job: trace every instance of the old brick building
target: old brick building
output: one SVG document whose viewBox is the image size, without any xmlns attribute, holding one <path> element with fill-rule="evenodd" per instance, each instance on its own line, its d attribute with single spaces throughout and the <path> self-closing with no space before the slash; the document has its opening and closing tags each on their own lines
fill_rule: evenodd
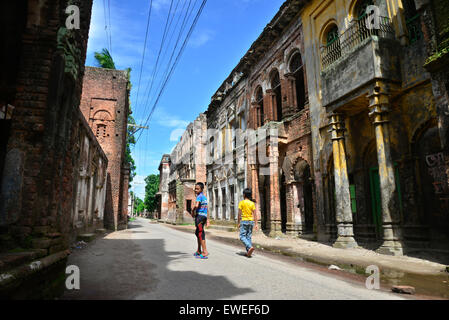
<svg viewBox="0 0 449 320">
<path fill-rule="evenodd" d="M 447 111 L 447 11 L 442 1 L 384 0 L 310 1 L 287 0 L 214 96 L 208 111 L 208 125 L 221 130 L 232 127 L 232 115 L 245 103 L 237 99 L 244 86 L 249 113 L 244 155 L 247 163 L 247 184 L 253 188 L 263 230 L 273 236 L 281 233 L 310 238 L 345 248 L 361 245 L 390 255 L 425 249 L 446 249 L 449 242 L 448 226 Z M 220 212 L 232 211 L 232 199 L 217 181 L 227 184 L 226 179 L 233 176 L 232 166 L 222 167 L 208 162 L 208 186 L 213 205 L 211 211 L 220 219 Z M 214 159 L 222 159 L 228 154 L 237 154 L 238 146 L 228 143 L 228 137 L 208 137 L 208 154 Z M 378 18 L 374 24 L 367 8 L 373 5 L 378 9 Z"/>
<path fill-rule="evenodd" d="M 212 217 L 216 219 L 236 219 L 238 210 L 238 204 L 244 187 L 251 187 L 260 216 L 261 229 L 274 236 L 282 233 L 305 236 L 314 232 L 314 196 L 312 180 L 311 140 L 308 99 L 305 68 L 303 61 L 303 38 L 301 21 L 299 15 L 303 1 L 286 1 L 214 96 L 208 111 L 208 129 L 219 129 L 216 136 L 208 137 L 208 151 L 210 158 L 208 162 L 208 188 L 210 196 Z M 243 133 L 235 135 L 235 129 L 242 129 Z M 240 120 L 248 122 L 243 125 Z"/>
<path fill-rule="evenodd" d="M 313 232 L 314 220 L 314 195 L 311 180 L 312 163 L 311 156 L 311 141 L 308 96 L 306 84 L 306 69 L 303 62 L 304 49 L 303 42 L 302 25 L 299 16 L 302 1 L 287 1 L 256 41 L 245 58 L 251 62 L 246 65 L 248 76 L 248 99 L 251 103 L 251 110 L 248 127 L 259 130 L 256 138 L 248 141 L 249 174 L 252 189 L 256 191 L 256 200 L 259 204 L 262 229 L 274 236 L 281 233 L 305 236 Z M 265 140 L 266 144 L 259 145 Z M 260 148 L 266 148 L 266 152 Z"/>
<path fill-rule="evenodd" d="M 233 223 L 238 219 L 238 201 L 243 199 L 242 192 L 247 185 L 246 176 L 247 166 L 245 148 L 245 138 L 244 133 L 247 128 L 247 122 L 249 110 L 246 98 L 246 89 L 247 81 L 238 71 L 234 71 L 222 85 L 212 99 L 207 112 L 208 143 L 206 152 L 207 160 L 207 192 L 209 196 L 209 211 L 211 219 L 222 222 L 229 221 Z"/>
<path fill-rule="evenodd" d="M 169 198 L 169 189 L 170 167 L 171 162 L 169 154 L 164 154 L 162 158 L 159 168 L 159 174 L 160 180 L 158 193 L 156 194 L 157 200 L 157 219 L 162 220 L 167 220 L 168 216 Z"/>
<path fill-rule="evenodd" d="M 108 159 L 107 188 L 105 211 L 105 225 L 108 229 L 117 230 L 125 229 L 127 225 L 128 208 L 129 166 L 125 160 L 127 136 L 127 124 L 129 112 L 129 81 L 127 71 L 114 70 L 101 68 L 86 67 L 80 108 L 89 125 L 104 151 Z"/>
<path fill-rule="evenodd" d="M 428 12 L 423 12 L 422 1 L 404 0 L 349 0 L 345 1 L 310 1 L 301 15 L 304 32 L 305 58 L 311 115 L 314 178 L 317 195 L 317 224 L 319 237 L 341 247 L 366 246 L 387 254 L 400 254 L 423 248 L 446 249 L 449 238 L 447 162 L 442 133 L 446 120 L 442 121 L 441 112 L 432 89 L 431 76 L 424 68 L 428 55 L 423 25 L 430 17 Z M 371 5 L 378 6 L 380 15 L 376 28 L 369 23 L 366 8 Z"/>
<path fill-rule="evenodd" d="M 76 227 L 87 226 L 102 218 L 102 191 L 107 163 L 107 158 L 90 131 L 79 109 L 91 12 L 92 1 L 19 0 L 0 2 L 1 57 L 2 65 L 0 97 L 0 162 L 2 175 L 0 197 L 0 296 L 10 298 L 51 297 L 54 289 L 61 289 L 67 254 L 66 250 L 76 234 Z M 80 10 L 80 29 L 67 30 L 65 22 L 67 18 L 66 9 L 68 5 L 77 5 Z M 47 276 L 43 279 L 38 276 L 45 271 Z M 25 278 L 29 280 L 25 283 L 21 282 Z"/>
<path fill-rule="evenodd" d="M 161 199 L 158 208 L 158 214 L 163 221 L 175 223 L 193 222 L 192 218 L 190 214 L 195 202 L 196 198 L 194 191 L 195 184 L 198 182 L 206 183 L 206 141 L 207 129 L 206 114 L 200 114 L 193 122 L 188 125 L 180 140 L 173 150 L 169 157 L 165 154 L 161 160 L 160 189 L 160 193 Z"/>
</svg>

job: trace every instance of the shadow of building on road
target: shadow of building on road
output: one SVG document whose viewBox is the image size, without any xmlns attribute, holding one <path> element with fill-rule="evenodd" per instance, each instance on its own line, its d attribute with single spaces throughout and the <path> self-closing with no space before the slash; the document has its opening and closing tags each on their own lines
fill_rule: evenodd
<svg viewBox="0 0 449 320">
<path fill-rule="evenodd" d="M 186 258 L 195 259 L 190 252 L 165 252 L 165 239 L 143 239 L 139 240 L 117 239 L 104 238 L 99 240 L 82 250 L 76 251 L 69 257 L 68 265 L 77 265 L 80 270 L 80 290 L 66 291 L 61 299 L 66 300 L 131 300 L 138 299 L 161 300 L 210 300 L 229 299 L 254 291 L 249 288 L 238 288 L 224 276 L 209 275 L 193 271 L 172 271 Z M 151 250 L 151 257 L 157 257 L 157 261 L 148 261 L 144 256 L 143 250 Z M 207 271 L 209 267 L 205 265 L 211 260 L 197 261 L 199 269 Z M 127 230 L 122 233 L 131 232 Z"/>
</svg>

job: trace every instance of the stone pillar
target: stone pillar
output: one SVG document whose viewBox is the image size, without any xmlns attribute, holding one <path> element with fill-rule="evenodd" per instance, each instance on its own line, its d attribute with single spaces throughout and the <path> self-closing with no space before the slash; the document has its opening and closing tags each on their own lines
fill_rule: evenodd
<svg viewBox="0 0 449 320">
<path fill-rule="evenodd" d="M 269 105 L 268 103 L 268 108 L 266 108 L 268 112 L 267 113 L 264 109 L 266 115 L 265 116 L 264 121 L 264 125 L 266 122 L 273 121 L 277 121 L 276 116 L 276 107 L 277 109 L 276 102 L 276 95 L 272 89 L 267 89 L 266 92 L 268 97 Z"/>
<path fill-rule="evenodd" d="M 258 171 L 258 167 L 255 163 L 250 165 L 251 171 L 251 188 L 256 207 L 256 213 L 258 217 L 259 230 L 261 230 L 261 222 L 262 216 L 261 218 L 260 197 L 259 190 Z"/>
<path fill-rule="evenodd" d="M 389 101 L 388 94 L 381 88 L 380 84 L 376 84 L 373 91 L 368 97 L 370 99 L 369 116 L 372 118 L 375 130 L 379 170 L 383 229 L 383 245 L 378 249 L 378 253 L 394 255 L 403 255 L 400 230 L 399 227 L 400 219 L 398 199 L 398 195 L 396 185 L 394 169 L 394 164 L 391 158 L 388 115 L 389 109 Z"/>
<path fill-rule="evenodd" d="M 288 183 L 287 188 L 288 191 L 291 196 L 291 205 L 290 203 L 291 210 L 291 214 L 288 215 L 287 229 L 291 235 L 298 236 L 303 233 L 303 227 L 304 215 L 303 217 L 304 201 L 302 191 L 302 184 L 296 181 L 292 181 Z"/>
<path fill-rule="evenodd" d="M 335 186 L 336 210 L 336 218 L 338 233 L 338 237 L 333 247 L 342 248 L 350 248 L 357 247 L 357 244 L 354 238 L 353 223 L 349 185 L 345 147 L 345 139 L 344 132 L 346 131 L 344 123 L 344 119 L 342 114 L 332 113 L 329 118 L 330 120 L 330 131 L 332 135 L 333 151 Z"/>
<path fill-rule="evenodd" d="M 269 153 L 270 183 L 270 216 L 271 220 L 270 227 L 270 236 L 275 237 L 282 233 L 281 213 L 280 202 L 280 193 L 279 168 L 278 163 L 279 155 L 278 146 L 271 144 L 269 147 Z"/>
</svg>

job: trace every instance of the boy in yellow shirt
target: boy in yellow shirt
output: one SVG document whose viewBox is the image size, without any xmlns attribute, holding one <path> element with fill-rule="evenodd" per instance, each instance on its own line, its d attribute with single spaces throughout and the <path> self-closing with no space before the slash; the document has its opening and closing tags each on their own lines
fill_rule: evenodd
<svg viewBox="0 0 449 320">
<path fill-rule="evenodd" d="M 252 193 L 251 189 L 246 188 L 243 192 L 244 200 L 239 203 L 238 225 L 240 232 L 240 239 L 246 247 L 247 254 L 245 255 L 250 258 L 255 249 L 252 246 L 252 240 L 251 240 L 253 228 L 257 231 L 258 229 L 258 223 L 255 204 L 252 200 Z"/>
</svg>

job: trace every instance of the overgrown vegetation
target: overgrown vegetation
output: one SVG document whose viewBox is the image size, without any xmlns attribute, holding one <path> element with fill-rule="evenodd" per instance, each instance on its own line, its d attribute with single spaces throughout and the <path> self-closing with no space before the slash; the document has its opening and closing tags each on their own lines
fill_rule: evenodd
<svg viewBox="0 0 449 320">
<path fill-rule="evenodd" d="M 145 191 L 145 197 L 144 204 L 147 210 L 151 213 L 155 211 L 157 207 L 156 194 L 159 190 L 159 175 L 158 175 L 153 174 L 148 176 L 145 180 L 146 184 Z"/>
</svg>

